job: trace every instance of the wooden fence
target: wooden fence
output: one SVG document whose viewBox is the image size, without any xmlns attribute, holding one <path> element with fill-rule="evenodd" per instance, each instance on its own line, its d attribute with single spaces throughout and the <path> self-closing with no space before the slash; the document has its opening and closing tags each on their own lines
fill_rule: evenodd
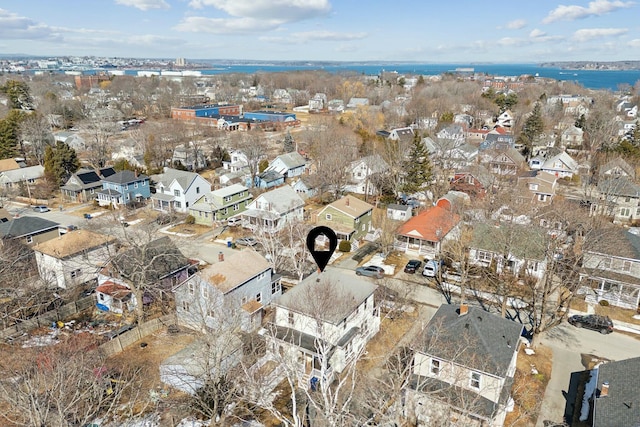
<svg viewBox="0 0 640 427">
<path fill-rule="evenodd" d="M 55 310 L 51 310 L 36 317 L 19 322 L 12 326 L 0 331 L 0 339 L 9 339 L 23 334 L 34 329 L 45 326 L 49 326 L 53 323 L 59 320 L 63 320 L 80 311 L 87 309 L 94 305 L 96 301 L 94 295 L 89 296 L 61 306 Z"/>
<path fill-rule="evenodd" d="M 98 350 L 102 355 L 106 357 L 122 352 L 124 348 L 151 334 L 164 327 L 170 325 L 177 323 L 177 317 L 175 313 L 150 320 L 106 342 L 99 346 Z"/>
</svg>

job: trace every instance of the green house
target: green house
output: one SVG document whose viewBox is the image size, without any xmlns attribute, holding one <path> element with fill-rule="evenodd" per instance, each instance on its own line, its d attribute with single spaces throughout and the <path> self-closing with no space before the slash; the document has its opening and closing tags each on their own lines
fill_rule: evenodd
<svg viewBox="0 0 640 427">
<path fill-rule="evenodd" d="M 244 211 L 249 203 L 252 201 L 252 196 L 247 187 L 240 184 L 233 184 L 233 185 L 216 190 L 202 196 L 189 208 L 189 214 L 193 216 L 197 224 L 213 226 L 216 221 L 223 221 Z"/>
<path fill-rule="evenodd" d="M 343 240 L 348 240 L 357 247 L 360 240 L 364 238 L 368 232 L 372 230 L 372 216 L 373 206 L 353 196 L 346 196 L 328 205 L 318 213 L 317 220 L 317 224 L 328 226 L 336 232 L 338 239 Z"/>
</svg>

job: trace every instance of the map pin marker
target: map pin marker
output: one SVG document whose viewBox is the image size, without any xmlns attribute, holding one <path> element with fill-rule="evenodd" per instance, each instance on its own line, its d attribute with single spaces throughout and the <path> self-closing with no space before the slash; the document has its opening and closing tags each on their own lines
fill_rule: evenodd
<svg viewBox="0 0 640 427">
<path fill-rule="evenodd" d="M 331 228 L 324 226 L 319 226 L 314 228 L 308 233 L 306 242 L 308 248 L 320 271 L 324 271 L 324 270 L 337 247 L 338 240 L 336 234 Z M 325 236 L 329 244 L 327 249 L 326 245 L 326 240 L 318 241 L 318 237 Z"/>
</svg>

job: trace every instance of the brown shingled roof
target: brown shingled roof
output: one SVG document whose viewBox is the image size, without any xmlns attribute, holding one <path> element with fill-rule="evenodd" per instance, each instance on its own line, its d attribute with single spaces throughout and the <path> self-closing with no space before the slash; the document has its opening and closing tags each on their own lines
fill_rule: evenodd
<svg viewBox="0 0 640 427">
<path fill-rule="evenodd" d="M 255 276 L 268 269 L 270 266 L 269 262 L 261 255 L 253 249 L 246 249 L 227 257 L 224 261 L 212 264 L 204 269 L 199 273 L 202 277 L 222 292 L 226 293 L 241 285 Z"/>
<path fill-rule="evenodd" d="M 78 254 L 85 250 L 90 250 L 109 243 L 113 243 L 116 239 L 112 236 L 108 236 L 87 230 L 75 230 L 64 234 L 56 238 L 40 243 L 34 247 L 34 250 L 59 259 L 64 258 Z"/>
<path fill-rule="evenodd" d="M 351 196 L 346 196 L 328 205 L 354 218 L 356 218 L 373 209 L 373 206 L 355 197 Z"/>
</svg>

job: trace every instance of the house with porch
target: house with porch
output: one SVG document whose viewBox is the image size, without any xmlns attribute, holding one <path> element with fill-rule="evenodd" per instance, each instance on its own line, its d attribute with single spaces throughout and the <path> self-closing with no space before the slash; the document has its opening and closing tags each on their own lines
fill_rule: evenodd
<svg viewBox="0 0 640 427">
<path fill-rule="evenodd" d="M 505 223 L 498 226 L 486 223 L 476 223 L 473 227 L 473 233 L 469 248 L 469 260 L 470 264 L 488 268 L 495 264 L 495 272 L 499 274 L 507 273 L 517 277 L 527 277 L 539 280 L 543 278 L 546 270 L 548 260 L 547 256 L 548 236 L 546 230 L 535 226 L 512 223 Z"/>
<path fill-rule="evenodd" d="M 380 330 L 380 315 L 374 297 L 377 286 L 367 279 L 345 275 L 342 270 L 329 267 L 322 274 L 314 273 L 278 298 L 273 303 L 275 312 L 272 323 L 266 326 L 267 350 L 274 360 L 285 360 L 297 374 L 299 387 L 315 387 L 321 381 L 332 381 L 335 375 L 340 374 L 359 358 L 370 339 Z"/>
<path fill-rule="evenodd" d="M 236 327 L 248 332 L 254 331 L 261 326 L 264 308 L 272 303 L 282 292 L 280 275 L 274 273 L 270 264 L 263 256 L 253 249 L 245 249 L 226 257 L 220 252 L 218 262 L 210 265 L 173 288 L 175 297 L 177 317 L 180 324 L 196 330 L 221 330 L 220 325 L 214 322 L 229 322 L 229 327 Z M 231 316 L 219 316 L 221 312 L 233 312 L 241 318 L 223 319 Z"/>
<path fill-rule="evenodd" d="M 102 188 L 102 180 L 116 174 L 115 170 L 111 167 L 99 169 L 81 169 L 74 173 L 69 178 L 61 188 L 61 193 L 64 200 L 77 203 L 85 203 L 96 199 L 98 193 Z"/>
<path fill-rule="evenodd" d="M 406 392 L 406 412 L 410 420 L 420 425 L 432 425 L 449 419 L 453 424 L 474 427 L 489 426 L 502 427 L 512 400 L 510 396 L 523 328 L 522 324 L 487 312 L 480 307 L 445 304 L 440 306 L 423 331 L 422 345 L 415 349 L 411 366 L 411 376 Z"/>
<path fill-rule="evenodd" d="M 250 229 L 272 233 L 280 231 L 284 226 L 288 222 L 302 221 L 304 217 L 304 211 L 305 201 L 289 186 L 284 186 L 261 194 L 249 203 L 246 210 L 240 214 L 242 221 L 242 226 Z"/>
<path fill-rule="evenodd" d="M 603 230 L 599 236 L 594 236 L 593 241 L 584 251 L 583 260 L 583 272 L 581 276 L 582 287 L 581 291 L 585 296 L 585 300 L 590 303 L 598 303 L 604 299 L 611 305 L 634 310 L 638 309 L 640 302 L 640 237 L 637 229 L 627 230 L 620 227 Z"/>
<path fill-rule="evenodd" d="M 187 213 L 192 205 L 205 194 L 211 192 L 211 184 L 203 177 L 197 173 L 168 168 L 165 167 L 163 173 L 154 177 L 154 181 L 156 181 L 156 193 L 151 195 L 152 208 L 156 210 Z"/>
<path fill-rule="evenodd" d="M 450 201 L 441 199 L 436 205 L 429 208 L 412 217 L 397 230 L 394 240 L 394 250 L 413 256 L 425 257 L 429 259 L 437 259 L 441 252 L 444 242 L 458 237 L 460 232 L 460 223 L 461 219 L 460 215 L 452 211 Z"/>
<path fill-rule="evenodd" d="M 67 289 L 96 279 L 98 270 L 104 264 L 104 260 L 109 258 L 114 251 L 115 237 L 105 235 L 88 230 L 80 229 L 67 232 L 56 238 L 34 245 L 33 248 L 40 277 L 47 282 L 60 288 Z"/>
<path fill-rule="evenodd" d="M 112 205 L 116 207 L 129 204 L 135 202 L 141 202 L 149 198 L 151 194 L 150 189 L 150 181 L 148 176 L 127 170 L 123 170 L 103 179 L 102 182 L 102 190 L 97 193 L 99 206 L 107 206 Z"/>
<path fill-rule="evenodd" d="M 235 184 L 209 192 L 201 196 L 189 208 L 189 214 L 195 218 L 195 223 L 210 226 L 212 226 L 220 221 L 224 221 L 231 217 L 239 214 L 245 211 L 253 198 L 247 187 L 240 184 Z"/>
<path fill-rule="evenodd" d="M 351 242 L 353 248 L 357 248 L 360 242 L 372 229 L 372 218 L 373 206 L 353 196 L 348 195 L 324 207 L 318 212 L 316 221 L 318 225 L 325 225 L 332 229 L 336 234 L 339 240 L 346 240 Z"/>
</svg>

